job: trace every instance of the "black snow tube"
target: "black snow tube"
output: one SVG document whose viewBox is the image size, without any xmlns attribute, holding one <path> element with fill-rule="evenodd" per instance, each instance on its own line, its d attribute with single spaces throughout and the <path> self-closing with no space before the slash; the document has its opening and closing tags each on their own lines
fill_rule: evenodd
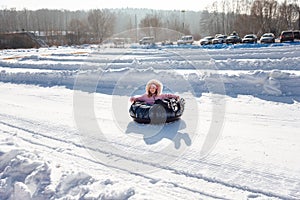
<svg viewBox="0 0 300 200">
<path fill-rule="evenodd" d="M 161 124 L 171 122 L 177 120 L 182 116 L 184 109 L 185 102 L 183 98 L 177 100 L 173 98 L 168 99 L 156 100 L 154 104 L 150 105 L 144 102 L 140 102 L 138 101 L 133 103 L 130 108 L 129 111 L 130 115 L 133 119 L 135 121 L 139 123 L 152 124 Z"/>
</svg>

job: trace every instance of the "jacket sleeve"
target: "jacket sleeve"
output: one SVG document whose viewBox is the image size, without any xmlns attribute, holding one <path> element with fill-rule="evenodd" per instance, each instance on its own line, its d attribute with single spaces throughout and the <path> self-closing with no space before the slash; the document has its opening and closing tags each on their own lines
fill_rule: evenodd
<svg viewBox="0 0 300 200">
<path fill-rule="evenodd" d="M 161 97 L 163 99 L 169 98 L 173 98 L 177 99 L 180 97 L 178 95 L 170 94 L 162 94 Z"/>
<path fill-rule="evenodd" d="M 135 97 L 130 98 L 134 101 L 145 101 L 145 94 L 137 97 Z"/>
</svg>

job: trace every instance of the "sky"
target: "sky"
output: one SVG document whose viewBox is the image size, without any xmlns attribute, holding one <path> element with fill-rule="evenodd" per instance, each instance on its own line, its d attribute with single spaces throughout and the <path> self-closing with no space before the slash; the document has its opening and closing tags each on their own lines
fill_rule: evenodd
<svg viewBox="0 0 300 200">
<path fill-rule="evenodd" d="M 207 0 L 203 1 L 197 0 L 140 0 L 86 0 L 82 1 L 78 0 L 0 0 L 0 9 L 11 8 L 15 8 L 20 10 L 25 8 L 31 10 L 35 10 L 43 8 L 54 9 L 80 10 L 98 9 L 107 8 L 148 8 L 152 9 L 173 10 L 188 10 L 197 11 L 205 9 L 207 6 L 213 4 L 211 3 L 218 0 Z"/>
</svg>

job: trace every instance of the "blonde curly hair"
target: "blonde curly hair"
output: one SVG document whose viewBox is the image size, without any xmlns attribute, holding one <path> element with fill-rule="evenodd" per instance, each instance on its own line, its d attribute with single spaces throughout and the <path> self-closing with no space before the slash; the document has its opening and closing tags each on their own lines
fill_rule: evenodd
<svg viewBox="0 0 300 200">
<path fill-rule="evenodd" d="M 163 86 L 161 82 L 155 79 L 153 79 L 149 81 L 148 82 L 146 85 L 145 89 L 146 93 L 148 96 L 149 97 L 153 96 L 152 95 L 150 92 L 150 87 L 151 85 L 155 85 L 157 89 L 156 90 L 156 95 L 160 95 L 162 92 Z"/>
</svg>

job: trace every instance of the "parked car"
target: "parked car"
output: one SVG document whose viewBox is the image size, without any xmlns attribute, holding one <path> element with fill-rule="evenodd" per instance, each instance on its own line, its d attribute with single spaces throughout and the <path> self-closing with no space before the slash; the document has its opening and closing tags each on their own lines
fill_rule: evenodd
<svg viewBox="0 0 300 200">
<path fill-rule="evenodd" d="M 241 38 L 237 35 L 231 35 L 227 37 L 225 41 L 226 44 L 232 44 L 241 43 L 242 42 Z"/>
<path fill-rule="evenodd" d="M 201 39 L 200 40 L 200 45 L 205 45 L 212 44 L 212 40 L 215 38 L 212 36 L 207 36 Z"/>
<path fill-rule="evenodd" d="M 187 44 L 193 44 L 194 40 L 192 35 L 185 35 L 187 36 L 182 36 L 181 39 L 180 38 L 177 42 L 178 45 Z"/>
<path fill-rule="evenodd" d="M 155 41 L 154 37 L 144 37 L 140 40 L 139 41 L 140 46 L 141 45 L 154 44 L 155 42 Z"/>
<path fill-rule="evenodd" d="M 293 42 L 294 40 L 294 35 L 293 31 L 282 31 L 280 35 L 280 42 L 290 41 Z"/>
<path fill-rule="evenodd" d="M 299 30 L 295 30 L 293 31 L 294 35 L 294 39 L 296 39 L 300 40 L 300 31 Z"/>
<path fill-rule="evenodd" d="M 275 43 L 275 35 L 272 33 L 265 33 L 261 36 L 260 41 L 260 43 Z"/>
<path fill-rule="evenodd" d="M 214 44 L 220 44 L 220 42 L 218 38 L 213 38 L 215 39 L 212 39 L 211 43 Z"/>
<path fill-rule="evenodd" d="M 225 43 L 225 41 L 227 37 L 227 35 L 218 35 L 212 40 L 212 44 L 218 44 Z"/>
<path fill-rule="evenodd" d="M 254 34 L 249 34 L 245 35 L 242 39 L 242 43 L 257 43 L 257 39 L 258 40 L 256 35 Z"/>
</svg>

